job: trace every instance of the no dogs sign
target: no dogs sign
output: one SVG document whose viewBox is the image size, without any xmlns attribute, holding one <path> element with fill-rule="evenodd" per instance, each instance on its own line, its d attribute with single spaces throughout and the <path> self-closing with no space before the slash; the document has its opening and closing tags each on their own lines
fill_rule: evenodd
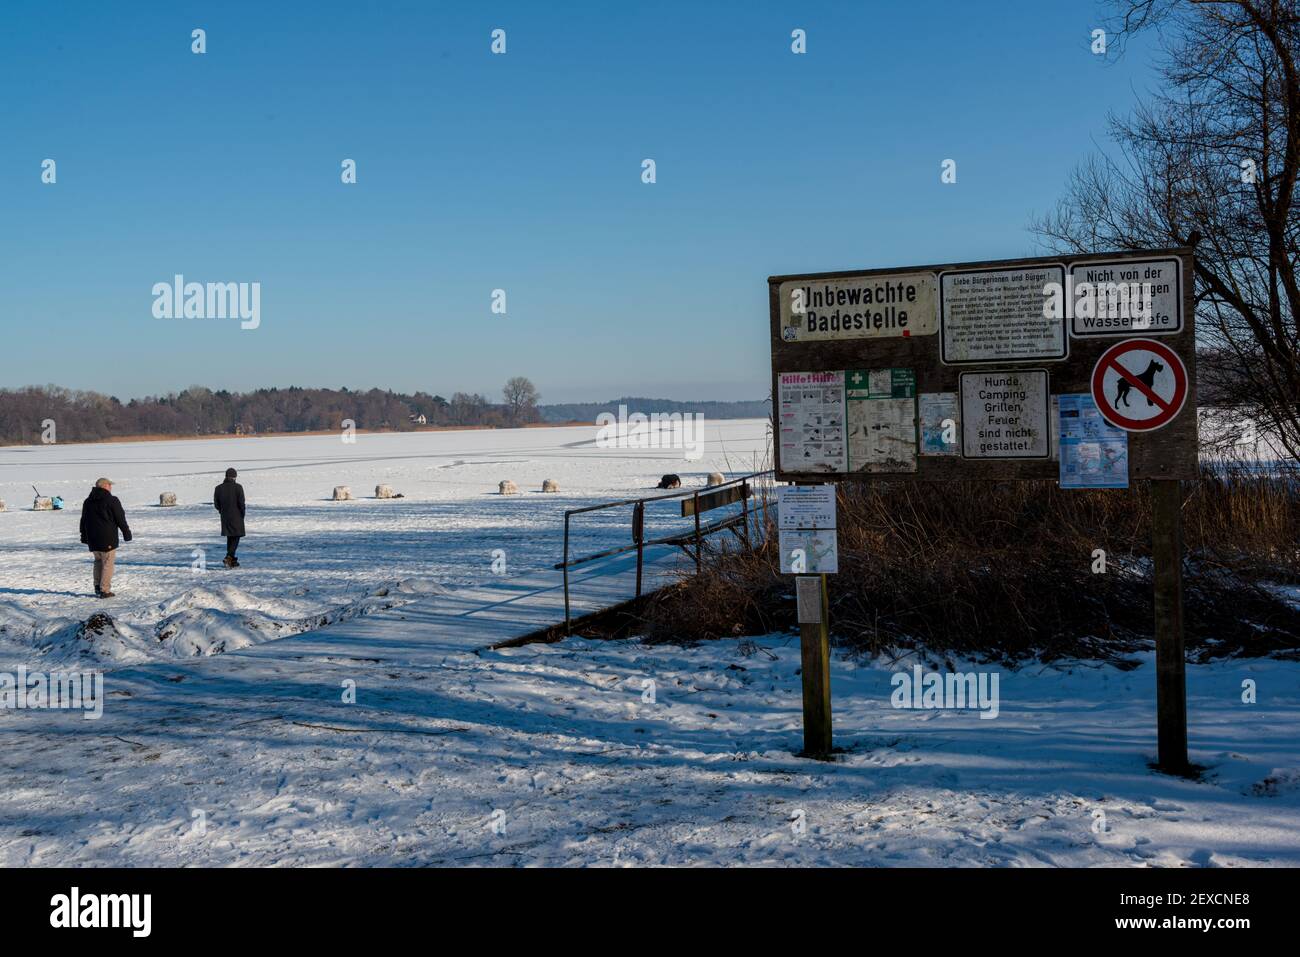
<svg viewBox="0 0 1300 957">
<path fill-rule="evenodd" d="M 1179 413 L 1188 395 L 1188 374 L 1181 358 L 1169 347 L 1153 339 L 1131 339 L 1117 344 L 1106 350 L 1097 361 L 1091 377 L 1091 393 L 1102 416 L 1115 427 L 1131 432 L 1151 431 L 1166 425 Z"/>
</svg>

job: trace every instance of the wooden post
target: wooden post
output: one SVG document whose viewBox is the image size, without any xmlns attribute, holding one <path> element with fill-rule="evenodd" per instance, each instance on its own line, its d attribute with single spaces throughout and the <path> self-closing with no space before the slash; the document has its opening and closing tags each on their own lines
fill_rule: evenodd
<svg viewBox="0 0 1300 957">
<path fill-rule="evenodd" d="M 1184 630 L 1183 626 L 1182 571 L 1183 548 L 1181 518 L 1181 488 L 1178 480 L 1154 479 L 1150 481 L 1152 501 L 1157 712 L 1158 728 L 1158 766 L 1167 773 L 1182 774 L 1188 772 Z"/>
<path fill-rule="evenodd" d="M 569 533 L 570 513 L 566 511 L 564 527 L 563 581 L 565 620 L 565 632 L 566 636 L 571 634 L 570 617 L 569 574 L 568 560 L 569 556 Z"/>
<path fill-rule="evenodd" d="M 696 571 L 697 575 L 701 573 L 702 551 L 701 526 L 700 520 L 699 495 L 698 491 L 693 495 L 694 517 L 695 551 L 695 557 Z"/>
<path fill-rule="evenodd" d="M 748 502 L 750 490 L 747 482 L 742 484 L 742 518 L 743 542 L 746 552 L 751 551 L 749 520 L 749 515 Z"/>
<path fill-rule="evenodd" d="M 827 575 L 798 575 L 796 581 L 801 640 L 804 740 L 804 756 L 824 759 L 829 757 L 832 749 L 832 723 L 829 660 L 828 598 Z"/>
<path fill-rule="evenodd" d="M 640 599 L 642 591 L 643 563 L 644 517 L 644 502 L 637 502 L 634 507 L 633 524 L 633 535 L 637 548 L 636 583 L 636 598 Z"/>
</svg>

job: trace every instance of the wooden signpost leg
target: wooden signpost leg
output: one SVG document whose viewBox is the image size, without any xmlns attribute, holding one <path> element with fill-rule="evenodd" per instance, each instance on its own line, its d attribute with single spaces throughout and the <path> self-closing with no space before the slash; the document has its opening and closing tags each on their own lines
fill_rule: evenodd
<svg viewBox="0 0 1300 957">
<path fill-rule="evenodd" d="M 1152 479 L 1151 483 L 1153 530 L 1154 590 L 1158 735 L 1158 762 L 1160 769 L 1168 773 L 1182 774 L 1188 771 L 1184 630 L 1183 626 L 1182 571 L 1183 548 L 1181 518 L 1181 489 L 1178 480 Z"/>
<path fill-rule="evenodd" d="M 829 662 L 828 596 L 827 575 L 801 575 L 797 580 L 800 597 L 800 615 L 804 740 L 804 752 L 807 757 L 828 758 L 832 747 L 832 725 Z M 815 616 L 819 621 L 807 621 Z"/>
</svg>

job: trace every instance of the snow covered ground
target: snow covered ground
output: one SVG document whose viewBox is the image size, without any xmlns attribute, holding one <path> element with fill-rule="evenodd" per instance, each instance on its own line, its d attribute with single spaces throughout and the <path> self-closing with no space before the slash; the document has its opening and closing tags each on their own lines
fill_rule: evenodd
<svg viewBox="0 0 1300 957">
<path fill-rule="evenodd" d="M 1300 864 L 1300 663 L 1266 660 L 1189 667 L 1192 758 L 1209 768 L 1202 782 L 1153 773 L 1153 662 L 1130 671 L 1089 664 L 1002 673 L 998 718 L 984 721 L 973 711 L 916 711 L 891 707 L 891 665 L 835 659 L 832 675 L 839 761 L 801 760 L 798 638 L 778 635 L 686 649 L 576 639 L 484 652 L 430 627 L 418 604 L 229 655 L 123 669 L 110 675 L 104 716 L 92 722 L 70 712 L 4 713 L 3 771 L 9 784 L 0 796 L 0 865 L 20 865 L 766 865 L 1250 866 Z M 1258 682 L 1259 704 L 1241 703 L 1241 680 Z"/>
<path fill-rule="evenodd" d="M 565 505 L 627 495 L 674 470 L 690 483 L 715 466 L 740 473 L 761 464 L 764 424 L 722 422 L 701 462 L 685 463 L 679 453 L 595 449 L 591 429 L 359 437 L 355 447 L 318 437 L 0 450 L 0 492 L 14 508 L 26 481 L 70 500 L 70 513 L 0 513 L 0 616 L 4 669 L 70 666 L 85 645 L 106 645 L 80 666 L 106 668 L 102 718 L 55 710 L 0 710 L 0 865 L 793 865 L 1300 866 L 1300 661 L 1244 660 L 1188 666 L 1191 758 L 1208 769 L 1199 782 L 1154 773 L 1154 666 L 1149 655 L 1132 671 L 1086 662 L 1000 672 L 997 718 L 971 710 L 896 709 L 892 677 L 917 663 L 833 659 L 837 761 L 800 759 L 799 640 L 784 633 L 686 648 L 581 640 L 488 651 L 519 627 L 514 609 L 544 589 Z M 124 549 L 119 600 L 89 598 L 87 556 L 76 541 L 76 505 L 99 473 L 115 478 L 139 540 Z M 239 467 L 251 500 L 246 569 L 190 572 L 193 547 L 221 556 L 207 495 L 228 462 Z M 397 501 L 322 502 L 336 483 L 365 495 L 382 481 L 411 496 Z M 79 623 L 98 610 L 113 615 L 118 638 L 78 637 Z M 626 536 L 625 515 L 583 532 L 584 549 Z M 491 551 L 506 548 L 511 574 L 491 575 Z M 160 491 L 178 491 L 181 508 L 149 508 Z M 515 499 L 492 494 L 503 477 L 526 491 Z M 533 492 L 546 477 L 562 483 L 558 497 Z M 1256 703 L 1243 702 L 1244 680 L 1255 682 Z M 334 623 L 307 631 L 319 614 Z"/>
</svg>

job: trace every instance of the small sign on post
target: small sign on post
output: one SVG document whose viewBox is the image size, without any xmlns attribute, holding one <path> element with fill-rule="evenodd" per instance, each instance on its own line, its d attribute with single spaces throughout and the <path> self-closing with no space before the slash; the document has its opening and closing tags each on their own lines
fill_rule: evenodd
<svg viewBox="0 0 1300 957">
<path fill-rule="evenodd" d="M 817 616 L 817 621 L 803 621 L 804 615 L 800 615 L 801 649 L 801 666 L 804 730 L 804 756 L 826 760 L 832 752 L 832 720 L 829 663 L 829 623 L 827 575 L 803 576 L 797 579 L 797 594 L 807 594 L 805 601 L 817 610 L 808 612 L 807 617 Z"/>
<path fill-rule="evenodd" d="M 822 624 L 821 580 L 819 576 L 800 576 L 795 579 L 796 583 L 797 616 L 799 624 Z"/>
<path fill-rule="evenodd" d="M 838 572 L 835 486 L 819 484 L 778 487 L 778 528 L 782 572 L 796 574 L 797 617 L 800 625 L 804 726 L 804 755 L 826 759 L 832 750 L 832 726 L 829 663 L 829 626 L 827 574 Z"/>
<path fill-rule="evenodd" d="M 804 485 L 778 487 L 778 528 L 781 569 L 784 574 L 833 574 L 838 572 L 838 547 L 836 531 L 835 491 L 834 485 Z"/>
</svg>

